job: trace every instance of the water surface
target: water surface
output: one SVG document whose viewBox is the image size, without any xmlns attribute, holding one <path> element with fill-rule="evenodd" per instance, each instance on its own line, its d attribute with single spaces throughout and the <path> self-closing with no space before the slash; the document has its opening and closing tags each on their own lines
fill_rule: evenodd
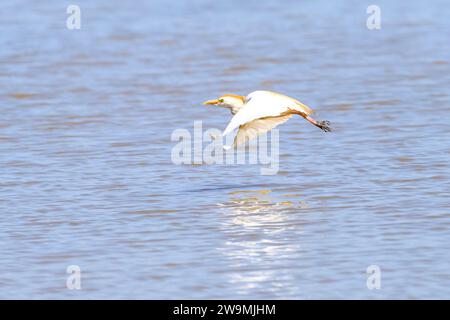
<svg viewBox="0 0 450 320">
<path fill-rule="evenodd" d="M 59 1 L 35 2 L 13 0 L 0 4 L 0 110 L 0 298 L 134 298 L 186 298 L 301 299 L 324 298 L 449 298 L 450 186 L 448 165 L 450 150 L 450 25 L 448 4 L 443 1 L 377 2 L 382 12 L 382 30 L 370 31 L 366 28 L 366 2 L 348 1 L 333 5 L 325 1 L 132 1 L 77 1 L 82 13 L 82 28 L 74 31 L 66 29 L 66 5 Z M 174 165 L 171 160 L 171 132 L 179 127 L 193 130 L 193 120 L 202 120 L 204 128 L 224 128 L 231 116 L 226 111 L 203 107 L 200 102 L 228 92 L 246 94 L 257 89 L 275 90 L 295 97 L 319 111 L 317 117 L 331 121 L 336 131 L 326 134 L 296 117 L 280 127 L 280 172 L 274 176 L 261 176 L 259 166 Z M 66 289 L 66 267 L 77 264 L 82 269 L 82 290 Z M 378 265 L 382 271 L 381 290 L 369 290 L 366 285 L 368 265 Z"/>
</svg>

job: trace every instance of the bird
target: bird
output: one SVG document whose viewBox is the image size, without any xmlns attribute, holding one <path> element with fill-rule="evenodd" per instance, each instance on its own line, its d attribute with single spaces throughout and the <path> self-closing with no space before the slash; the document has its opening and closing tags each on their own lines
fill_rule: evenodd
<svg viewBox="0 0 450 320">
<path fill-rule="evenodd" d="M 306 105 L 295 99 L 280 93 L 269 91 L 258 90 L 244 96 L 233 94 L 226 94 L 221 96 L 217 99 L 205 101 L 203 105 L 212 105 L 229 109 L 233 116 L 222 135 L 226 136 L 238 129 L 233 145 L 238 146 L 247 142 L 269 131 L 288 120 L 294 115 L 299 115 L 312 124 L 326 132 L 331 132 L 330 121 L 317 121 L 310 116 L 315 112 Z"/>
</svg>

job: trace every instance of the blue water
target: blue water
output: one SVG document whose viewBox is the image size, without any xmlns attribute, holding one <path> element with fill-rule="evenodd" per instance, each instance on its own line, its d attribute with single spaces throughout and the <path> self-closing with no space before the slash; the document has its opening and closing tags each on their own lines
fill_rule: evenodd
<svg viewBox="0 0 450 320">
<path fill-rule="evenodd" d="M 66 29 L 67 4 L 59 1 L 36 2 L 12 0 L 0 3 L 0 298 L 67 299 L 120 298 L 174 298 L 311 299 L 450 298 L 449 244 L 450 240 L 450 126 L 450 10 L 446 1 L 380 1 L 382 29 L 367 30 L 367 1 L 343 1 L 336 5 L 326 1 L 136 1 L 76 0 L 81 9 L 81 30 Z M 280 126 L 280 169 L 277 175 L 261 176 L 259 165 L 174 165 L 171 160 L 173 130 L 183 128 L 192 131 L 194 120 L 203 120 L 203 127 L 224 129 L 232 115 L 224 110 L 203 107 L 200 102 L 228 93 L 246 94 L 257 89 L 273 90 L 293 96 L 317 110 L 317 118 L 330 120 L 335 131 L 326 134 L 297 117 Z M 81 290 L 66 289 L 67 266 L 81 267 Z M 381 288 L 368 290 L 366 268 L 376 264 L 381 269 Z"/>
</svg>

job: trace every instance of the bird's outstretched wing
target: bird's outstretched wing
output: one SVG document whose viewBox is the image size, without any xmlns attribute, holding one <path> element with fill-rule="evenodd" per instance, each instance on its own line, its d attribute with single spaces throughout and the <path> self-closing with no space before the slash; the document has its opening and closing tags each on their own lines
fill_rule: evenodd
<svg viewBox="0 0 450 320">
<path fill-rule="evenodd" d="M 268 92 L 260 91 L 256 91 L 247 96 L 245 105 L 236 113 L 224 131 L 222 136 L 226 136 L 241 126 L 254 120 L 269 117 L 279 117 L 285 110 L 286 112 L 288 106 L 282 100 Z"/>
<path fill-rule="evenodd" d="M 237 134 L 234 140 L 234 146 L 238 146 L 247 142 L 255 138 L 260 135 L 265 133 L 271 130 L 277 126 L 285 122 L 292 117 L 292 114 L 287 114 L 287 115 L 276 117 L 269 117 L 257 119 L 240 126 Z"/>
</svg>

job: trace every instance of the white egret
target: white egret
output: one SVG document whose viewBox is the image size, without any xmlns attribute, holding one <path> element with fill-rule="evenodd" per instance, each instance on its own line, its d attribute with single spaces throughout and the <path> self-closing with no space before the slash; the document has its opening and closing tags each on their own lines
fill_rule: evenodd
<svg viewBox="0 0 450 320">
<path fill-rule="evenodd" d="M 301 116 L 314 125 L 326 132 L 332 131 L 331 130 L 329 121 L 316 121 L 310 115 L 315 112 L 311 108 L 292 98 L 285 95 L 269 91 L 254 91 L 245 97 L 240 95 L 228 94 L 222 96 L 217 99 L 204 102 L 207 105 L 215 105 L 221 107 L 230 109 L 233 117 L 223 133 L 223 137 L 238 129 L 239 129 L 235 137 L 234 142 L 235 146 L 239 145 L 255 138 L 259 135 L 271 130 L 277 126 L 283 123 L 296 114 Z"/>
</svg>

